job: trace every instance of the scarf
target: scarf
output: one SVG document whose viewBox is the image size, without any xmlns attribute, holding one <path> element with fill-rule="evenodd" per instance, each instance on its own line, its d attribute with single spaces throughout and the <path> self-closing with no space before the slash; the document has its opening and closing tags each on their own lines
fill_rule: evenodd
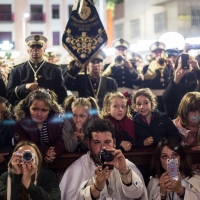
<svg viewBox="0 0 200 200">
<path fill-rule="evenodd" d="M 126 116 L 121 120 L 120 121 L 115 119 L 111 116 L 108 116 L 107 119 L 111 121 L 114 124 L 115 128 L 116 133 L 117 132 L 121 132 L 122 128 L 123 129 L 134 139 L 135 139 L 135 127 L 134 123 L 131 119 Z"/>
</svg>

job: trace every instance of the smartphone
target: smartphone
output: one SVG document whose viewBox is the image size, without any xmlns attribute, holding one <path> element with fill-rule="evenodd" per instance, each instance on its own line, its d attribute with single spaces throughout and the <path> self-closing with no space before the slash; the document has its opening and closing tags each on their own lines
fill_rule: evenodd
<svg viewBox="0 0 200 200">
<path fill-rule="evenodd" d="M 182 69 L 187 70 L 185 69 L 189 69 L 189 65 L 188 62 L 189 58 L 189 54 L 181 54 L 182 65 Z"/>
<path fill-rule="evenodd" d="M 178 174 L 179 170 L 178 165 L 178 159 L 167 159 L 167 167 L 168 175 L 172 177 L 173 180 L 178 180 Z"/>
</svg>

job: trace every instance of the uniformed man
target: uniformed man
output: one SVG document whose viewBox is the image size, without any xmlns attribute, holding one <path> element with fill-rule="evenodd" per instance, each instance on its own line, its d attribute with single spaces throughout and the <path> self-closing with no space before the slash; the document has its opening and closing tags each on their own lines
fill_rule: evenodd
<svg viewBox="0 0 200 200">
<path fill-rule="evenodd" d="M 73 91 L 78 91 L 78 96 L 81 97 L 88 97 L 90 96 L 95 98 L 100 108 L 102 108 L 103 100 L 104 97 L 107 92 L 112 92 L 117 91 L 117 84 L 115 80 L 111 78 L 107 77 L 101 75 L 101 71 L 103 66 L 103 61 L 106 57 L 105 53 L 101 50 L 99 50 L 95 56 L 90 60 L 88 67 L 88 74 L 85 75 L 84 72 L 79 72 L 82 70 L 80 66 L 74 62 L 70 64 L 69 69 L 67 73 L 64 77 L 65 79 L 65 84 L 69 87 L 67 88 Z"/>
<path fill-rule="evenodd" d="M 45 57 L 47 62 L 55 64 L 58 64 L 59 62 L 59 57 L 55 49 L 47 49 L 44 54 Z"/>
<path fill-rule="evenodd" d="M 63 77 L 62 76 L 61 71 L 57 65 L 46 62 L 43 58 L 43 55 L 45 51 L 45 43 L 47 42 L 47 38 L 42 35 L 31 35 L 25 39 L 27 46 L 27 51 L 31 58 L 27 61 L 14 67 L 14 68 L 11 72 L 8 80 L 7 93 L 10 102 L 14 105 L 20 100 L 25 98 L 28 93 L 37 89 L 41 87 L 52 90 L 57 94 L 58 98 L 58 102 L 61 104 L 67 95 Z"/>
<path fill-rule="evenodd" d="M 149 65 L 145 66 L 143 69 L 144 78 L 143 87 L 147 87 L 151 89 L 153 93 L 157 96 L 158 104 L 158 108 L 159 110 L 164 112 L 164 107 L 162 97 L 162 95 L 167 86 L 171 76 L 172 76 L 173 72 L 173 68 L 169 65 L 167 64 L 166 55 L 164 50 L 165 48 L 165 44 L 161 42 L 158 41 L 154 43 L 150 46 L 150 48 L 152 60 Z"/>
<path fill-rule="evenodd" d="M 132 94 L 135 82 L 136 80 L 137 82 L 139 78 L 140 79 L 136 70 L 127 56 L 129 47 L 129 42 L 121 38 L 122 39 L 116 39 L 113 43 L 114 48 L 115 46 L 116 52 L 116 56 L 115 60 L 106 66 L 104 68 L 103 76 L 111 77 L 115 79 L 118 85 L 118 91 L 124 92 L 126 91 Z"/>
</svg>

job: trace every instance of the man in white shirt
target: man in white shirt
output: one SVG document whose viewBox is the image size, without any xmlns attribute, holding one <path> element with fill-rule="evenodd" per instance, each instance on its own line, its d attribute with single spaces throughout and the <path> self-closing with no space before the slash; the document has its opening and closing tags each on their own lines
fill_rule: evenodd
<svg viewBox="0 0 200 200">
<path fill-rule="evenodd" d="M 88 145 L 89 151 L 84 155 L 73 163 L 66 171 L 60 183 L 61 195 L 62 200 L 72 199 L 81 200 L 93 200 L 97 199 L 108 200 L 129 200 L 136 199 L 147 200 L 147 195 L 146 188 L 141 174 L 135 165 L 125 158 L 121 150 L 114 149 L 115 143 L 115 137 L 114 128 L 110 121 L 103 119 L 96 119 L 88 130 L 89 134 Z M 102 163 L 106 166 L 105 169 L 102 165 L 101 160 L 99 155 L 102 150 L 106 150 L 106 159 L 110 156 L 112 161 Z M 110 170 L 108 164 L 114 167 Z"/>
</svg>

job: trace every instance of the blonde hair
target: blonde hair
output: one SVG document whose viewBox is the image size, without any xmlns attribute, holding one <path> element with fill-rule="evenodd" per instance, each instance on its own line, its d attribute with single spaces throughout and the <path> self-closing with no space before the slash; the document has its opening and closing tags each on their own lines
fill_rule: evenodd
<svg viewBox="0 0 200 200">
<path fill-rule="evenodd" d="M 151 103 L 151 107 L 152 111 L 156 110 L 157 106 L 157 98 L 152 92 L 149 88 L 140 88 L 142 89 L 138 89 L 135 93 L 133 97 L 133 100 L 132 107 L 136 112 L 136 101 L 137 97 L 142 96 L 144 96 L 148 98 Z"/>
<path fill-rule="evenodd" d="M 122 93 L 117 91 L 118 92 L 111 92 L 106 94 L 104 98 L 102 112 L 101 114 L 103 118 L 105 118 L 109 116 L 110 114 L 109 112 L 108 114 L 108 109 L 109 109 L 111 105 L 113 100 L 117 98 L 125 99 L 126 101 L 127 109 L 126 116 L 130 118 L 131 118 L 131 113 L 130 115 L 131 110 L 130 106 L 127 103 L 127 99 Z"/>
<path fill-rule="evenodd" d="M 179 117 L 181 121 L 181 122 L 183 125 L 187 125 L 188 123 L 188 116 L 189 112 L 194 111 L 199 111 L 200 113 L 200 92 L 189 92 L 185 94 L 182 99 L 179 105 L 177 112 L 177 117 Z"/>
<path fill-rule="evenodd" d="M 63 105 L 65 112 L 72 112 L 72 109 L 77 106 L 81 106 L 87 109 L 88 109 L 88 111 L 91 115 L 95 116 L 99 116 L 98 110 L 99 110 L 98 104 L 97 104 L 96 100 L 92 97 L 85 98 L 83 97 L 77 98 L 73 95 L 65 99 Z"/>
</svg>

